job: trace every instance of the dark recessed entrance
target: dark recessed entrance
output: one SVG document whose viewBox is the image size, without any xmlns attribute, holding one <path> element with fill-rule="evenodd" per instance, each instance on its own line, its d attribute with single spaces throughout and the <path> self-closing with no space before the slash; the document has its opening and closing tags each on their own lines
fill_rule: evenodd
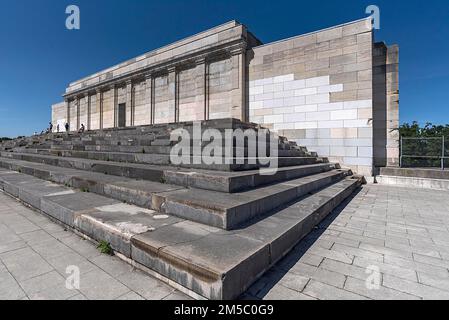
<svg viewBox="0 0 449 320">
<path fill-rule="evenodd" d="M 118 105 L 118 127 L 125 127 L 126 125 L 126 104 L 124 103 Z"/>
</svg>

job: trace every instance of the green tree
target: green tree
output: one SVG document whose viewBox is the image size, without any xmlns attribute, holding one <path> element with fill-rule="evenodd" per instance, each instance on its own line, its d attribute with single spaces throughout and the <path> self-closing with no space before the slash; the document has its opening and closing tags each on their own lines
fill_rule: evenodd
<svg viewBox="0 0 449 320">
<path fill-rule="evenodd" d="M 418 167 L 441 167 L 441 160 L 439 157 L 442 155 L 443 141 L 444 136 L 444 146 L 445 156 L 449 156 L 449 125 L 435 125 L 429 122 L 422 127 L 420 126 L 418 122 L 415 121 L 410 124 L 406 122 L 399 127 L 400 136 L 404 138 L 402 142 L 402 153 L 404 156 L 402 162 L 403 166 Z M 449 159 L 445 159 L 445 167 L 449 167 Z M 416 158 L 405 157 L 407 156 L 416 156 Z"/>
</svg>

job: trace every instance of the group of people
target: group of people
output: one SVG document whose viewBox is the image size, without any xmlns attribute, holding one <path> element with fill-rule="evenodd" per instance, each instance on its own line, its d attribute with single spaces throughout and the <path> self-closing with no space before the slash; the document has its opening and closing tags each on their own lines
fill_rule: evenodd
<svg viewBox="0 0 449 320">
<path fill-rule="evenodd" d="M 49 126 L 46 130 L 42 130 L 40 134 L 42 135 L 45 134 L 52 133 L 54 127 L 52 122 L 49 122 Z M 84 133 L 85 131 L 85 125 L 83 124 L 81 124 L 81 126 L 78 131 L 78 133 Z M 68 122 L 66 122 L 64 126 L 65 127 L 65 131 L 68 132 L 70 131 L 70 126 Z M 56 127 L 56 132 L 59 133 L 60 131 L 60 126 L 58 123 Z M 34 131 L 34 135 L 38 135 L 38 133 Z"/>
<path fill-rule="evenodd" d="M 78 129 L 78 133 L 84 133 L 85 131 L 85 125 L 83 124 L 80 125 L 82 126 Z M 66 132 L 69 132 L 70 128 L 70 126 L 68 122 L 65 123 L 65 128 Z M 59 133 L 59 126 L 58 124 L 58 129 L 57 129 Z"/>
</svg>

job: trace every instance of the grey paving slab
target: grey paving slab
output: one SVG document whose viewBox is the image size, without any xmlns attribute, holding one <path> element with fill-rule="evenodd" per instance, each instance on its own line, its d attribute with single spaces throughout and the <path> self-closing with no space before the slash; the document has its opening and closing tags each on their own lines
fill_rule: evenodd
<svg viewBox="0 0 449 320">
<path fill-rule="evenodd" d="M 56 300 L 117 299 L 190 299 L 187 296 L 164 283 L 142 272 L 137 271 L 130 265 L 115 257 L 100 254 L 95 245 L 83 239 L 50 220 L 46 217 L 33 211 L 6 195 L 0 192 L 0 217 L 9 216 L 0 221 L 0 300 L 17 300 L 21 299 L 40 300 Z M 66 271 L 68 266 L 75 266 L 79 268 L 80 274 L 80 290 L 67 288 L 65 284 L 68 275 Z M 21 222 L 25 225 L 32 224 L 36 226 L 24 232 L 20 226 Z"/>
<path fill-rule="evenodd" d="M 247 292 L 244 299 L 271 299 L 275 297 L 282 299 L 288 296 L 297 296 L 291 292 L 294 285 L 300 294 L 319 299 L 446 299 L 449 292 L 449 260 L 447 255 L 449 246 L 449 215 L 449 192 L 430 192 L 423 190 L 381 185 L 367 185 L 350 200 L 339 208 L 320 224 L 320 228 L 308 236 L 274 267 L 281 272 L 270 272 L 256 282 Z M 378 268 L 380 279 L 379 288 L 368 287 L 366 281 L 371 274 L 370 268 Z M 309 279 L 306 286 L 300 291 L 304 278 Z M 300 285 L 295 285 L 295 276 Z M 334 243 L 327 249 L 329 242 Z"/>
<path fill-rule="evenodd" d="M 303 292 L 305 294 L 316 298 L 322 300 L 366 300 L 367 298 L 361 295 L 354 293 L 338 288 L 317 281 L 311 280 Z"/>
<path fill-rule="evenodd" d="M 448 252 L 449 201 L 448 192 L 432 192 L 381 185 L 368 185 L 327 218 L 267 274 L 253 284 L 242 298 L 249 299 L 449 299 L 449 261 L 446 256 Z M 0 297 L 12 299 L 54 299 L 56 295 L 64 299 L 108 298 L 113 299 L 181 299 L 184 295 L 155 279 L 134 270 L 120 261 L 100 254 L 93 245 L 49 221 L 37 218 L 36 214 L 0 193 L 0 226 L 5 233 L 0 242 L 0 274 L 3 280 L 0 286 Z M 82 279 L 86 276 L 89 283 L 78 292 L 65 293 L 58 285 L 58 273 L 64 280 L 66 267 L 70 264 L 80 264 Z M 71 254 L 56 255 L 42 247 L 53 239 L 72 250 Z M 378 267 L 380 274 L 380 285 L 378 289 L 369 289 L 366 284 L 369 267 Z M 202 230 L 197 230 L 192 239 L 211 240 L 211 228 Z M 39 229 L 24 230 L 19 227 L 24 217 Z M 24 266 L 35 258 L 40 272 L 32 272 Z M 186 246 L 176 244 L 183 239 L 173 239 L 173 247 L 185 251 Z M 48 285 L 39 286 L 39 281 L 49 275 L 55 276 L 47 279 Z M 49 291 L 56 280 L 56 287 L 54 296 Z M 24 287 L 21 283 L 28 283 L 30 287 Z M 59 248 L 57 244 L 48 248 Z M 101 282 L 107 281 L 106 288 Z M 108 293 L 98 293 L 106 289 Z"/>
<path fill-rule="evenodd" d="M 420 297 L 405 293 L 382 286 L 374 287 L 367 287 L 366 281 L 349 277 L 348 277 L 345 283 L 344 289 L 350 292 L 352 292 L 371 299 L 380 300 L 420 300 Z"/>
<path fill-rule="evenodd" d="M 14 300 L 22 298 L 26 296 L 26 294 L 25 293 L 16 280 L 6 269 L 7 268 L 3 268 L 0 272 L 0 300 Z"/>
<path fill-rule="evenodd" d="M 159 300 L 164 298 L 175 291 L 175 290 L 168 287 L 164 285 L 160 285 L 158 281 L 147 276 L 141 272 L 137 271 L 132 273 L 124 273 L 118 277 L 119 281 L 138 294 L 142 297 L 148 300 Z"/>
<path fill-rule="evenodd" d="M 23 281 L 49 272 L 54 269 L 38 254 L 30 248 L 26 246 L 26 248 L 19 249 L 14 251 L 10 251 L 6 253 L 0 254 L 0 258 L 4 264 L 8 269 L 15 279 L 19 281 Z"/>
<path fill-rule="evenodd" d="M 117 280 L 112 277 L 102 270 L 93 270 L 83 275 L 80 281 L 80 292 L 84 295 L 89 299 L 96 300 L 108 300 L 115 299 L 121 296 L 130 291 L 130 289 Z"/>
</svg>

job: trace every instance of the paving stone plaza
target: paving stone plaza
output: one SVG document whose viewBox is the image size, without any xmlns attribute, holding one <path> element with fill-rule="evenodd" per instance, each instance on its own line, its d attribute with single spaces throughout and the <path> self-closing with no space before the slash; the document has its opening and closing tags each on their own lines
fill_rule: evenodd
<svg viewBox="0 0 449 320">
<path fill-rule="evenodd" d="M 298 246 L 252 286 L 241 298 L 250 299 L 449 299 L 449 236 L 447 212 L 449 208 L 447 191 L 419 190 L 390 186 L 370 185 L 364 187 L 332 214 Z M 51 221 L 0 192 L 0 280 L 0 299 L 191 299 L 185 295 L 149 275 L 141 272 L 115 257 L 100 254 L 94 245 Z M 79 265 L 82 271 L 80 290 L 69 290 L 65 288 L 66 266 L 75 264 Z M 376 289 L 368 289 L 365 284 L 368 275 L 366 271 L 366 266 L 378 266 L 381 276 L 380 286 Z"/>
</svg>

